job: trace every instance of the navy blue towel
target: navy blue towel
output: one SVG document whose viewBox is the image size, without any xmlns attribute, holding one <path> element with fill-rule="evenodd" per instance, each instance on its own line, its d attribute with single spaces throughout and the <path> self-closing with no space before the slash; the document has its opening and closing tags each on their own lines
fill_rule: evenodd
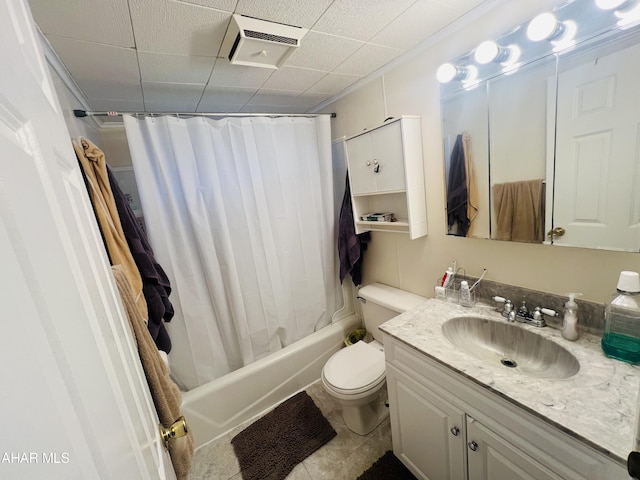
<svg viewBox="0 0 640 480">
<path fill-rule="evenodd" d="M 345 191 L 341 208 L 339 220 L 338 237 L 338 248 L 340 264 L 340 283 L 349 273 L 355 286 L 361 285 L 362 277 L 362 267 L 363 253 L 370 238 L 370 233 L 368 232 L 358 235 L 355 233 L 355 229 L 350 191 L 349 178 L 347 173 Z"/>
<path fill-rule="evenodd" d="M 452 150 L 450 159 L 449 176 L 447 186 L 447 214 L 449 233 L 458 236 L 466 236 L 469 228 L 470 222 L 467 214 L 468 192 L 466 180 L 466 170 L 462 137 L 461 134 L 457 136 L 455 144 Z"/>
<path fill-rule="evenodd" d="M 174 310 L 169 298 L 171 290 L 169 279 L 164 271 L 154 258 L 153 252 L 145 234 L 141 227 L 124 194 L 120 188 L 110 168 L 107 166 L 109 180 L 124 233 L 132 255 L 141 276 L 143 284 L 143 290 L 148 310 L 148 329 L 158 349 L 169 353 L 171 349 L 171 341 L 165 326 L 163 322 L 171 320 L 174 314 Z"/>
</svg>

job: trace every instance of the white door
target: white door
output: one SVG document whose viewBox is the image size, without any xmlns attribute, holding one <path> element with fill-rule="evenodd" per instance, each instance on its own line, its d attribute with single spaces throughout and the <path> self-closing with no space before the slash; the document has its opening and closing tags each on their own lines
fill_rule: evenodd
<svg viewBox="0 0 640 480">
<path fill-rule="evenodd" d="M 640 92 L 636 81 L 640 73 L 640 46 L 633 46 L 615 53 L 603 55 L 590 54 L 586 62 L 559 74 L 558 82 L 557 133 L 553 221 L 554 227 L 563 227 L 567 233 L 554 238 L 552 243 L 560 245 L 596 247 L 633 251 L 640 250 L 640 182 L 638 168 L 640 164 Z"/>
<path fill-rule="evenodd" d="M 1 0 L 0 9 L 0 185 L 0 303 L 2 310 L 0 334 L 2 433 L 0 437 L 0 478 L 92 479 L 96 478 L 133 479 L 176 478 L 159 441 L 157 418 L 127 322 L 120 305 L 106 255 L 70 140 L 39 44 L 26 0 Z"/>
</svg>

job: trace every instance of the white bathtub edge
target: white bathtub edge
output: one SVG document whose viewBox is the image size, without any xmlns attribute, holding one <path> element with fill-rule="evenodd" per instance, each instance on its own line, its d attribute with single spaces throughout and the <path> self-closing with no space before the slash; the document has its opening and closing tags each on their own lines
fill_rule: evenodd
<svg viewBox="0 0 640 480">
<path fill-rule="evenodd" d="M 327 359 L 341 347 L 347 334 L 361 326 L 361 319 L 355 315 L 349 315 L 295 343 L 285 348 L 251 364 L 183 394 L 182 412 L 194 434 L 195 446 L 197 448 L 225 434 L 234 428 L 264 412 L 311 384 L 320 379 L 322 368 Z"/>
</svg>

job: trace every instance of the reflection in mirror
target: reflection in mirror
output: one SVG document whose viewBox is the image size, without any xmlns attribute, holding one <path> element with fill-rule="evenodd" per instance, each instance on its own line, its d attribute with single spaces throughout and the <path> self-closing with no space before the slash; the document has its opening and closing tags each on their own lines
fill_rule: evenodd
<svg viewBox="0 0 640 480">
<path fill-rule="evenodd" d="M 640 73 L 640 34 L 619 35 L 615 41 L 598 39 L 570 54 L 559 58 L 557 117 L 557 127 L 553 227 L 564 229 L 564 235 L 553 239 L 553 244 L 639 252 L 640 244 L 640 91 L 638 84 Z"/>
<path fill-rule="evenodd" d="M 487 93 L 486 84 L 467 91 L 457 92 L 442 100 L 442 124 L 444 139 L 445 176 L 447 215 L 447 232 L 452 235 L 480 238 L 490 238 L 490 229 L 489 178 L 487 106 Z"/>
<path fill-rule="evenodd" d="M 530 21 L 493 40 L 491 55 L 477 55 L 479 48 L 450 61 L 456 74 L 451 79 L 440 76 L 444 148 L 448 233 L 454 235 L 623 251 L 640 251 L 640 87 L 640 7 L 631 9 L 585 0 L 572 0 L 553 10 L 557 23 L 566 26 L 539 38 L 528 35 Z M 459 167 L 470 163 L 473 170 L 462 182 Z M 468 206 L 475 201 L 469 194 L 474 180 L 478 212 Z M 454 149 L 459 134 L 462 141 L 462 149 Z M 495 54 L 503 50 L 512 52 L 506 58 Z M 466 206 L 459 197 L 461 193 L 468 196 Z"/>
<path fill-rule="evenodd" d="M 538 60 L 511 74 L 497 77 L 488 81 L 488 91 L 491 198 L 491 239 L 533 243 L 542 243 L 545 239 L 546 210 L 549 210 L 547 226 L 551 225 L 550 209 L 545 209 L 546 204 L 551 206 L 552 188 L 546 189 L 547 165 L 553 163 L 553 152 L 556 56 Z"/>
</svg>

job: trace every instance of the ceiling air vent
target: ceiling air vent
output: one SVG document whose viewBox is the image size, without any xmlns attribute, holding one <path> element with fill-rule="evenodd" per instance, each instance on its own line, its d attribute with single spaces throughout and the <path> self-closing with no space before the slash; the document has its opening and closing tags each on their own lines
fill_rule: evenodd
<svg viewBox="0 0 640 480">
<path fill-rule="evenodd" d="M 275 23 L 240 15 L 235 13 L 232 18 L 221 48 L 221 54 L 227 58 L 233 64 L 277 69 L 283 65 L 286 60 L 299 45 L 301 40 L 308 31 L 304 28 Z"/>
</svg>

